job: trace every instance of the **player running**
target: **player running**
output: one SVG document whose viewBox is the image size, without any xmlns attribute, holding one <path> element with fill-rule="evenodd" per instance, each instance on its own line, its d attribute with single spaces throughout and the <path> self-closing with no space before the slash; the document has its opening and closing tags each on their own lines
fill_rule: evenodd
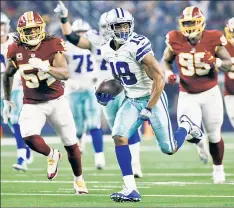
<svg viewBox="0 0 234 208">
<path fill-rule="evenodd" d="M 177 64 L 179 67 L 180 85 L 180 89 L 177 110 L 177 114 L 178 122 L 180 122 L 179 118 L 183 115 L 187 115 L 197 126 L 201 127 L 201 123 L 203 122 L 205 131 L 209 141 L 209 147 L 213 162 L 213 177 L 214 183 L 223 183 L 225 180 L 225 176 L 223 164 L 224 144 L 221 134 L 221 128 L 223 121 L 223 106 L 222 97 L 217 82 L 217 73 L 216 68 L 219 68 L 224 71 L 230 71 L 231 61 L 230 56 L 225 47 L 227 41 L 221 32 L 214 30 L 205 30 L 206 22 L 204 16 L 199 8 L 192 6 L 184 9 L 180 19 L 179 18 L 180 31 L 173 30 L 168 33 L 166 37 L 166 42 L 167 46 L 162 59 L 163 64 L 169 75 L 168 80 L 173 75 L 172 70 L 172 64 L 175 59 Z M 194 138 L 189 141 L 194 141 L 200 149 L 200 156 L 207 164 L 208 156 L 204 147 L 204 141 Z"/>
<path fill-rule="evenodd" d="M 167 96 L 163 90 L 164 86 L 164 72 L 159 66 L 157 61 L 154 57 L 150 41 L 145 37 L 134 32 L 134 19 L 130 13 L 126 10 L 121 8 L 116 8 L 108 12 L 106 18 L 108 33 L 111 37 L 109 41 L 102 45 L 101 49 L 103 58 L 110 63 L 113 73 L 116 79 L 120 80 L 126 93 L 126 97 L 118 111 L 114 124 L 112 134 L 115 144 L 115 149 L 116 155 L 122 174 L 124 182 L 124 188 L 119 192 L 111 194 L 111 199 L 117 202 L 128 201 L 140 201 L 141 197 L 136 185 L 131 165 L 131 156 L 128 143 L 130 137 L 145 120 L 149 120 L 151 124 L 161 151 L 166 154 L 171 155 L 178 151 L 184 142 L 186 135 L 196 136 L 199 140 L 204 135 L 199 128 L 193 124 L 187 116 L 180 116 L 180 128 L 173 134 L 168 111 L 168 107 Z M 105 93 L 99 93 L 98 98 L 99 102 L 104 105 L 114 98 L 112 95 Z"/>
<path fill-rule="evenodd" d="M 22 79 L 24 95 L 23 100 L 23 105 L 19 121 L 21 133 L 27 145 L 33 150 L 43 155 L 47 156 L 48 160 L 47 173 L 47 177 L 51 180 L 55 178 L 58 172 L 58 166 L 62 156 L 61 152 L 48 146 L 40 135 L 41 131 L 47 120 L 50 122 L 60 138 L 67 152 L 68 158 L 74 174 L 74 188 L 76 194 L 87 194 L 88 192 L 82 175 L 81 154 L 77 144 L 75 124 L 72 115 L 68 102 L 64 97 L 64 89 L 61 80 L 68 80 L 68 69 L 66 60 L 63 54 L 66 49 L 64 41 L 54 36 L 50 36 L 46 34 L 45 29 L 46 25 L 40 15 L 33 11 L 27 11 L 19 18 L 17 26 L 18 36 L 18 40 L 8 47 L 7 59 L 9 59 L 4 77 L 4 81 L 5 103 L 9 104 L 4 106 L 4 120 L 8 119 L 10 111 L 11 80 L 18 69 Z"/>
</svg>

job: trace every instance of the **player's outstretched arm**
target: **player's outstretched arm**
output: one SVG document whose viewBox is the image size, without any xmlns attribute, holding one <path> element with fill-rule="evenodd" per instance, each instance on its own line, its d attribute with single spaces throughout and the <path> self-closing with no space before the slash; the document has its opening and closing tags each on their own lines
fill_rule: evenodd
<svg viewBox="0 0 234 208">
<path fill-rule="evenodd" d="M 17 69 L 17 67 L 14 61 L 10 59 L 9 59 L 7 63 L 6 69 L 3 76 L 3 80 L 4 94 L 4 99 L 8 101 L 10 101 L 10 97 L 13 83 L 14 74 L 16 73 Z"/>
<path fill-rule="evenodd" d="M 62 1 L 58 1 L 57 7 L 54 10 L 55 13 L 59 14 L 61 22 L 61 27 L 63 35 L 65 36 L 68 41 L 77 46 L 84 49 L 91 49 L 91 44 L 89 40 L 87 38 L 80 36 L 74 32 L 72 31 L 72 27 L 69 21 L 68 20 L 68 10 L 65 6 Z"/>
<path fill-rule="evenodd" d="M 226 46 L 218 46 L 218 47 L 216 51 L 216 57 L 221 59 L 221 63 L 220 61 L 221 67 L 220 65 L 219 69 L 225 72 L 231 71 L 232 66 L 231 57 L 229 53 L 225 47 Z"/>
<path fill-rule="evenodd" d="M 153 80 L 152 89 L 150 98 L 148 102 L 147 108 L 152 109 L 153 107 L 158 101 L 163 90 L 165 84 L 164 81 L 164 73 L 162 69 L 160 67 L 157 61 L 152 54 L 147 54 L 142 60 L 143 65 L 144 63 L 144 68 L 149 78 Z"/>
</svg>

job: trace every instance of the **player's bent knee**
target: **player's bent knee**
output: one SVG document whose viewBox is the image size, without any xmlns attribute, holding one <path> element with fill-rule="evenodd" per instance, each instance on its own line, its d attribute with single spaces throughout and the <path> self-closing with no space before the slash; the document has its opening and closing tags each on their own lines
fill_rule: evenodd
<svg viewBox="0 0 234 208">
<path fill-rule="evenodd" d="M 98 124 L 93 124 L 87 125 L 87 130 L 91 131 L 92 130 L 96 129 L 100 129 L 100 123 Z"/>
<path fill-rule="evenodd" d="M 77 142 L 78 142 L 76 137 L 71 137 L 73 138 L 69 137 L 71 138 L 67 137 L 65 137 L 61 138 L 61 139 L 64 146 L 71 146 L 77 144 Z"/>
<path fill-rule="evenodd" d="M 18 124 L 18 120 L 20 119 L 16 118 L 11 118 L 10 122 L 12 125 L 17 124 Z"/>
<path fill-rule="evenodd" d="M 161 144 L 160 147 L 162 153 L 163 151 L 163 153 L 168 155 L 172 155 L 177 151 L 175 150 L 171 150 L 171 149 L 168 144 L 164 143 L 166 144 Z"/>
<path fill-rule="evenodd" d="M 165 154 L 170 155 L 172 155 L 176 152 L 171 152 L 167 150 L 161 149 L 161 151 Z"/>
<path fill-rule="evenodd" d="M 128 139 L 124 137 L 117 135 L 115 136 L 113 136 L 114 141 L 116 146 L 127 145 L 128 143 Z"/>
<path fill-rule="evenodd" d="M 214 143 L 218 143 L 221 139 L 221 135 L 220 130 L 219 132 L 209 133 L 207 134 L 208 140 L 209 142 Z"/>
</svg>

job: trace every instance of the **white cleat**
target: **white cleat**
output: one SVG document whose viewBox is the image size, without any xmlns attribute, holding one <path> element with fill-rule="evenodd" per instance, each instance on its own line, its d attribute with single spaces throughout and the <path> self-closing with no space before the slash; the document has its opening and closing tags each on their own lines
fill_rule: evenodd
<svg viewBox="0 0 234 208">
<path fill-rule="evenodd" d="M 213 180 L 214 184 L 223 184 L 225 181 L 225 172 L 223 171 L 213 171 L 212 176 L 213 174 Z"/>
<path fill-rule="evenodd" d="M 53 149 L 53 156 L 51 157 L 47 157 L 48 166 L 47 167 L 47 178 L 50 180 L 54 179 L 57 175 L 58 171 L 59 160 L 60 161 L 62 157 L 62 155 L 57 149 Z"/>
<path fill-rule="evenodd" d="M 207 164 L 209 159 L 209 155 L 206 149 L 200 147 L 196 145 L 198 154 L 200 159 L 201 160 L 203 164 Z"/>
<path fill-rule="evenodd" d="M 189 130 L 188 134 L 191 135 L 192 138 L 195 138 L 201 140 L 204 136 L 204 135 L 200 127 L 199 127 L 194 123 L 192 122 L 188 116 L 184 115 L 182 115 L 179 120 L 181 123 L 184 122 L 188 122 L 190 126 L 190 130 Z"/>
<path fill-rule="evenodd" d="M 205 140 L 201 140 L 197 145 L 196 143 L 197 150 L 199 157 L 203 164 L 207 164 L 209 159 L 209 153 L 206 147 L 206 142 Z"/>
<path fill-rule="evenodd" d="M 137 178 L 142 178 L 143 176 L 142 169 L 141 171 L 141 166 L 140 162 L 136 163 L 132 163 L 132 168 L 134 177 Z"/>
<path fill-rule="evenodd" d="M 104 152 L 99 152 L 101 153 L 95 153 L 95 165 L 96 169 L 100 170 L 104 169 L 105 165 L 105 159 Z"/>
<path fill-rule="evenodd" d="M 141 201 L 141 196 L 138 190 L 136 189 L 128 189 L 128 188 L 124 186 L 124 187 L 121 191 L 117 192 L 111 194 L 110 197 L 113 201 L 118 202 L 137 202 Z"/>
<path fill-rule="evenodd" d="M 77 195 L 84 194 L 88 194 L 88 190 L 83 179 L 83 181 L 80 181 L 74 180 L 74 184 L 73 182 L 74 186 L 75 194 Z"/>
<path fill-rule="evenodd" d="M 25 161 L 24 159 L 20 157 L 19 159 L 18 157 L 17 163 L 12 165 L 13 168 L 18 171 L 24 171 L 24 172 L 28 170 L 27 165 L 26 159 Z"/>
</svg>

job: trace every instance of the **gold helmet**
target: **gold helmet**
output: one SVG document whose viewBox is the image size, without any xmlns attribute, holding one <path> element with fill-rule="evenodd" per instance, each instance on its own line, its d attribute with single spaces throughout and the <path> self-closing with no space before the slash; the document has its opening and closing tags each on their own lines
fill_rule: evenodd
<svg viewBox="0 0 234 208">
<path fill-rule="evenodd" d="M 234 44 L 234 17 L 230 18 L 232 19 L 229 19 L 227 24 L 224 30 L 225 30 L 225 34 L 226 38 L 230 43 Z"/>
<path fill-rule="evenodd" d="M 20 39 L 22 42 L 32 46 L 34 46 L 40 43 L 45 37 L 45 27 L 46 25 L 44 21 L 41 16 L 37 13 L 33 11 L 30 11 L 26 12 L 19 18 L 17 26 L 17 30 L 20 35 Z M 32 35 L 31 33 L 32 28 L 37 28 L 37 29 Z"/>
<path fill-rule="evenodd" d="M 179 20 L 180 31 L 184 36 L 193 38 L 203 31 L 206 25 L 204 16 L 200 9 L 194 6 L 189 6 L 191 7 L 186 7 L 183 11 L 183 12 Z"/>
</svg>

